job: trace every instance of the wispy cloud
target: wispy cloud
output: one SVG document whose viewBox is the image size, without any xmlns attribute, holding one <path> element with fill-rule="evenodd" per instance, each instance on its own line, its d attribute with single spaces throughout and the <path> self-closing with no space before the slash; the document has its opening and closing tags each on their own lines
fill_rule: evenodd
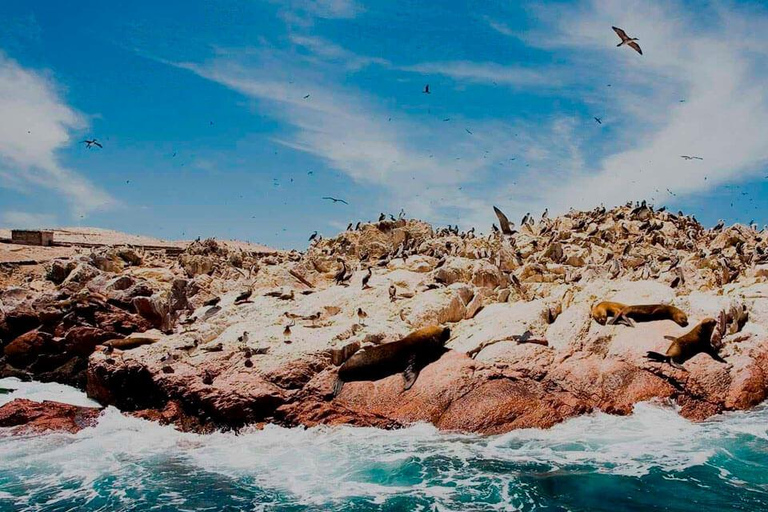
<svg viewBox="0 0 768 512">
<path fill-rule="evenodd" d="M 764 135 L 768 128 L 768 59 L 760 38 L 768 28 L 768 15 L 759 9 L 746 12 L 718 3 L 706 7 L 706 24 L 700 11 L 693 13 L 672 2 L 647 2 L 633 6 L 618 0 L 586 0 L 568 8 L 536 9 L 535 15 L 543 24 L 525 34 L 513 34 L 499 17 L 492 20 L 497 31 L 553 53 L 559 67 L 535 68 L 519 65 L 466 61 L 428 62 L 406 66 L 388 60 L 358 55 L 328 40 L 311 35 L 290 35 L 292 43 L 311 53 L 310 57 L 280 50 L 229 51 L 208 62 L 174 64 L 256 100 L 262 110 L 283 123 L 284 130 L 274 137 L 286 146 L 314 155 L 358 182 L 377 185 L 387 191 L 389 206 L 436 222 L 461 220 L 462 225 L 488 226 L 492 220 L 491 204 L 501 204 L 513 215 L 550 209 L 556 212 L 646 198 L 662 204 L 676 194 L 696 194 L 721 184 L 748 178 L 768 163 L 768 149 Z M 452 113 L 450 123 L 414 112 L 392 115 L 390 106 L 370 93 L 345 85 L 346 71 L 374 64 L 396 72 L 442 75 L 463 83 L 496 83 L 536 95 L 550 87 L 604 119 L 600 127 L 590 117 L 556 109 L 534 120 L 519 118 L 474 120 Z M 615 46 L 618 41 L 610 27 L 615 23 L 639 37 L 645 56 Z M 700 155 L 704 160 L 683 161 L 680 155 Z"/>
<path fill-rule="evenodd" d="M 359 90 L 339 85 L 328 73 L 319 73 L 298 67 L 286 67 L 287 55 L 265 50 L 256 61 L 248 61 L 247 57 L 233 58 L 232 54 L 206 63 L 182 63 L 177 65 L 259 101 L 262 109 L 286 124 L 288 130 L 274 138 L 282 145 L 323 158 L 330 167 L 341 171 L 360 183 L 382 186 L 389 195 L 381 200 L 396 210 L 404 206 L 409 213 L 437 220 L 456 219 L 473 213 L 478 204 L 463 188 L 463 184 L 481 183 L 483 175 L 499 161 L 507 159 L 512 142 L 511 131 L 480 123 L 472 124 L 472 135 L 458 115 L 449 125 L 440 119 L 394 116 L 379 100 Z M 252 59 L 255 52 L 247 52 Z"/>
<path fill-rule="evenodd" d="M 323 60 L 333 62 L 339 62 L 349 69 L 355 70 L 372 64 L 376 64 L 386 66 L 390 64 L 386 59 L 359 55 L 344 48 L 323 38 L 307 35 L 291 34 L 290 39 L 294 44 L 305 48 L 310 51 L 313 55 Z"/>
<path fill-rule="evenodd" d="M 363 11 L 362 7 L 353 0 L 291 0 L 285 1 L 279 0 L 274 3 L 279 3 L 282 7 L 281 12 L 281 16 L 289 25 L 306 26 L 311 26 L 316 18 L 331 19 L 349 19 L 353 18 Z"/>
<path fill-rule="evenodd" d="M 36 213 L 32 213 L 20 211 L 5 211 L 0 216 L 0 221 L 4 226 L 14 228 L 33 228 L 52 227 L 56 224 L 56 219 L 54 215 Z"/>
<path fill-rule="evenodd" d="M 592 165 L 576 164 L 567 158 L 557 162 L 558 173 L 542 167 L 537 197 L 517 198 L 519 208 L 541 208 L 548 206 L 563 210 L 570 206 L 589 207 L 599 203 L 614 204 L 630 199 L 653 198 L 658 203 L 671 199 L 671 194 L 695 194 L 724 183 L 750 178 L 768 163 L 768 148 L 764 134 L 768 129 L 768 92 L 763 85 L 768 78 L 768 60 L 766 54 L 755 51 L 768 27 L 768 17 L 764 11 L 740 12 L 726 8 L 726 4 L 716 3 L 694 13 L 675 2 L 650 2 L 631 4 L 618 0 L 593 0 L 580 3 L 569 9 L 537 9 L 537 16 L 549 23 L 543 31 L 529 34 L 528 43 L 571 53 L 573 62 L 586 67 L 600 66 L 609 71 L 614 87 L 608 90 L 603 84 L 610 78 L 604 77 L 593 88 L 602 90 L 599 100 L 592 91 L 585 91 L 596 105 L 613 113 L 618 151 L 608 151 Z M 617 24 L 639 39 L 645 55 L 640 56 L 625 48 L 614 48 L 618 40 L 610 28 Z M 680 155 L 700 155 L 704 160 L 684 161 Z M 553 145 L 563 141 L 553 134 Z"/>
<path fill-rule="evenodd" d="M 497 63 L 487 62 L 457 61 L 447 62 L 429 62 L 398 68 L 403 70 L 423 74 L 443 75 L 460 81 L 479 83 L 491 83 L 499 85 L 506 85 L 519 87 L 542 86 L 553 87 L 561 85 L 561 77 L 559 73 L 553 70 L 539 69 L 532 69 L 519 66 L 502 65 Z"/>
<path fill-rule="evenodd" d="M 31 190 L 37 188 L 46 188 L 62 195 L 70 204 L 72 212 L 79 216 L 115 203 L 109 194 L 97 187 L 75 172 L 62 165 L 56 151 L 72 143 L 71 132 L 85 127 L 85 121 L 80 115 L 60 99 L 54 83 L 49 77 L 24 68 L 13 60 L 0 53 L 0 173 L 4 178 L 1 184 L 20 190 Z"/>
</svg>

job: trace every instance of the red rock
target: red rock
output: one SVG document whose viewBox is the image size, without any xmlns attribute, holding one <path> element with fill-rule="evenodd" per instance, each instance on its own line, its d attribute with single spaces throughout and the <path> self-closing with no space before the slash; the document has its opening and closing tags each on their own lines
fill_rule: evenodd
<svg viewBox="0 0 768 512">
<path fill-rule="evenodd" d="M 4 317 L 0 323 L 0 339 L 12 340 L 23 334 L 39 327 L 41 323 L 38 314 L 28 306 L 24 305 L 20 305 L 9 312 L 5 313 Z"/>
<path fill-rule="evenodd" d="M 63 431 L 75 433 L 87 427 L 94 426 L 101 412 L 101 408 L 82 407 L 50 401 L 36 402 L 24 399 L 16 399 L 0 407 L 0 427 L 11 428 L 10 433 L 15 434 L 21 434 L 36 433 L 48 431 Z"/>
<path fill-rule="evenodd" d="M 97 345 L 115 337 L 113 333 L 108 332 L 101 329 L 90 327 L 74 327 L 67 332 L 64 341 L 64 347 L 67 352 L 86 357 L 92 353 Z"/>
<path fill-rule="evenodd" d="M 9 363 L 18 368 L 23 368 L 35 361 L 40 354 L 53 352 L 56 348 L 56 344 L 53 340 L 53 336 L 47 333 L 37 330 L 33 330 L 16 338 L 4 348 L 4 355 Z"/>
<path fill-rule="evenodd" d="M 94 314 L 94 318 L 99 327 L 104 330 L 114 332 L 119 334 L 126 335 L 138 332 L 143 332 L 151 328 L 151 324 L 146 320 L 137 315 L 132 314 L 119 310 L 113 310 L 106 312 L 99 311 Z"/>
</svg>

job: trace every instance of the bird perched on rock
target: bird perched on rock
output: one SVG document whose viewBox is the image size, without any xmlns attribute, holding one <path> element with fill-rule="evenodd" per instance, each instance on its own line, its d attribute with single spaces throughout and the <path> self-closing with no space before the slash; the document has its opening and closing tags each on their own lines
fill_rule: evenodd
<svg viewBox="0 0 768 512">
<path fill-rule="evenodd" d="M 308 240 L 308 241 L 312 242 L 311 241 L 315 240 L 318 234 L 317 230 L 316 232 L 315 230 L 310 236 Z"/>
<path fill-rule="evenodd" d="M 291 327 L 295 325 L 295 320 L 293 320 L 288 324 L 284 327 L 283 334 L 286 338 L 292 335 Z"/>
<path fill-rule="evenodd" d="M 620 47 L 626 45 L 632 48 L 636 51 L 642 56 L 643 53 L 639 45 L 635 42 L 639 40 L 638 38 L 630 38 L 623 29 L 613 26 L 612 28 L 619 37 L 620 37 L 621 41 L 616 47 Z"/>
<path fill-rule="evenodd" d="M 364 290 L 370 288 L 368 284 L 369 281 L 372 275 L 372 269 L 370 266 L 366 269 L 368 273 L 362 278 L 362 289 Z"/>
<path fill-rule="evenodd" d="M 364 321 L 367 317 L 368 316 L 366 312 L 359 307 L 358 307 L 357 311 L 357 315 L 361 325 L 364 325 Z"/>
<path fill-rule="evenodd" d="M 205 304 L 202 305 L 207 306 L 214 306 L 218 304 L 220 302 L 221 298 L 222 297 L 215 297 L 211 299 L 203 303 Z"/>
<path fill-rule="evenodd" d="M 391 284 L 389 288 L 389 293 L 390 301 L 395 303 L 397 290 L 394 284 Z"/>
<path fill-rule="evenodd" d="M 249 300 L 253 292 L 253 290 L 252 289 L 248 289 L 237 296 L 235 300 L 235 304 L 243 303 Z"/>
<path fill-rule="evenodd" d="M 378 219 L 379 222 L 383 221 L 387 218 L 386 217 L 384 213 L 380 213 L 380 215 Z"/>
</svg>

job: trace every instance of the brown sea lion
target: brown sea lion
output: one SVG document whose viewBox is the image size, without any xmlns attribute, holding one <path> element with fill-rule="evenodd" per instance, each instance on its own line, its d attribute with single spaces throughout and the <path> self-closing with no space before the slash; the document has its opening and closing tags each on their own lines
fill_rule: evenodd
<svg viewBox="0 0 768 512">
<path fill-rule="evenodd" d="M 709 355 L 718 362 L 727 363 L 723 358 L 719 356 L 716 349 L 711 345 L 711 338 L 714 330 L 718 322 L 713 318 L 705 318 L 688 333 L 680 337 L 664 336 L 672 342 L 664 355 L 657 352 L 648 351 L 646 357 L 650 360 L 660 362 L 666 362 L 679 369 L 686 370 L 681 364 L 700 353 L 705 353 Z"/>
<path fill-rule="evenodd" d="M 415 382 L 421 370 L 430 363 L 435 361 L 447 350 L 444 345 L 450 337 L 450 328 L 436 325 L 416 330 L 400 340 L 367 348 L 352 355 L 339 369 L 338 377 L 334 385 L 333 392 L 334 397 L 340 393 L 345 382 L 376 380 L 402 371 L 405 380 L 404 391 L 410 389 Z"/>
<path fill-rule="evenodd" d="M 626 305 L 618 302 L 603 301 L 592 306 L 591 313 L 592 318 L 601 325 L 605 325 L 609 316 L 615 319 L 622 309 L 626 308 Z"/>
<path fill-rule="evenodd" d="M 634 305 L 626 306 L 618 312 L 610 323 L 613 325 L 623 320 L 628 326 L 634 326 L 632 321 L 645 322 L 659 320 L 671 320 L 683 327 L 688 326 L 688 319 L 686 314 L 680 309 L 670 305 L 660 304 L 652 304 L 648 305 Z"/>
<path fill-rule="evenodd" d="M 112 349 L 125 350 L 129 350 L 144 345 L 156 343 L 158 339 L 146 337 L 128 337 L 120 339 L 112 339 L 101 344 Z"/>
</svg>

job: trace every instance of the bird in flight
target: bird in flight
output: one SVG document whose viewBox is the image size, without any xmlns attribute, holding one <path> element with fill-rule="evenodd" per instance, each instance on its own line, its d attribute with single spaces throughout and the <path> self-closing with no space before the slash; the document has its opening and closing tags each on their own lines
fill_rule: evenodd
<svg viewBox="0 0 768 512">
<path fill-rule="evenodd" d="M 422 92 L 425 94 L 431 94 L 429 84 L 426 84 L 424 90 Z"/>
<path fill-rule="evenodd" d="M 308 94 L 304 96 L 303 99 L 308 99 L 310 96 L 310 94 Z"/>
<path fill-rule="evenodd" d="M 686 160 L 703 160 L 703 157 L 685 155 L 681 155 L 681 159 L 682 158 Z"/>
<path fill-rule="evenodd" d="M 616 33 L 620 37 L 621 41 L 617 46 L 618 47 L 626 45 L 632 48 L 636 51 L 642 56 L 643 53 L 640 47 L 636 42 L 639 38 L 631 38 L 627 35 L 625 31 L 620 28 L 613 26 L 612 28 Z"/>
<path fill-rule="evenodd" d="M 90 140 L 87 139 L 81 142 L 82 143 L 86 144 L 86 148 L 89 149 L 93 146 L 96 146 L 103 149 L 103 146 L 95 138 Z"/>
<path fill-rule="evenodd" d="M 594 119 L 598 124 L 602 124 L 601 118 L 597 117 L 594 117 Z"/>
<path fill-rule="evenodd" d="M 468 134 L 472 134 L 474 133 L 467 128 L 465 128 L 465 130 Z"/>
<path fill-rule="evenodd" d="M 349 203 L 342 199 L 338 199 L 333 197 L 328 196 L 321 198 L 325 200 L 330 200 L 334 202 L 335 203 L 340 202 L 348 205 Z"/>
</svg>

